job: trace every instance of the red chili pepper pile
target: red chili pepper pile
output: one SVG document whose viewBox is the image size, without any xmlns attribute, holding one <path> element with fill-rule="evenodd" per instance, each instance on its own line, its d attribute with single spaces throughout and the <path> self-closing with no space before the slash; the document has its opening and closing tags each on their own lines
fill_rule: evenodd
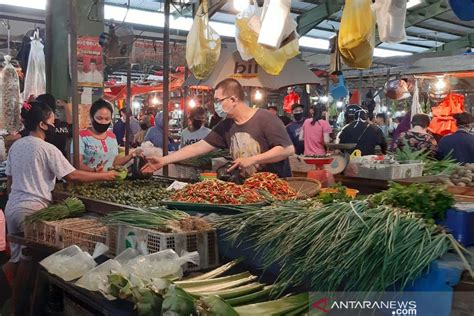
<svg viewBox="0 0 474 316">
<path fill-rule="evenodd" d="M 234 183 L 226 182 L 218 180 L 206 180 L 195 184 L 188 185 L 184 188 L 176 192 L 171 198 L 171 200 L 183 202 L 217 204 L 245 204 L 261 202 L 264 198 L 256 191 L 242 185 L 238 185 Z"/>
<path fill-rule="evenodd" d="M 262 172 L 255 174 L 244 182 L 243 186 L 253 190 L 263 190 L 268 192 L 272 195 L 274 199 L 279 200 L 288 200 L 296 197 L 297 193 L 288 183 L 288 182 L 279 178 L 275 174 L 267 172 Z"/>
</svg>

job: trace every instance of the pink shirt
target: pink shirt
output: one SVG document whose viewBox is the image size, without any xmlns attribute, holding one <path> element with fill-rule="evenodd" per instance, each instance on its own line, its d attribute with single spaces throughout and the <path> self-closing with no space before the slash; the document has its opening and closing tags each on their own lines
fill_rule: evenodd
<svg viewBox="0 0 474 316">
<path fill-rule="evenodd" d="M 5 251 L 6 247 L 6 231 L 5 218 L 2 210 L 0 210 L 0 252 L 1 252 Z"/>
<path fill-rule="evenodd" d="M 324 155 L 326 152 L 324 145 L 324 134 L 329 134 L 332 132 L 332 128 L 328 122 L 324 120 L 320 120 L 313 125 L 311 123 L 313 119 L 312 118 L 305 120 L 303 125 L 304 147 L 304 155 Z"/>
</svg>

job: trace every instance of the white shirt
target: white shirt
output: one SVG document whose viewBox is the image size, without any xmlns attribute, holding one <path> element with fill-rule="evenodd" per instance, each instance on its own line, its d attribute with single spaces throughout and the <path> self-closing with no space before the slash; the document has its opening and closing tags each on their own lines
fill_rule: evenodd
<svg viewBox="0 0 474 316">
<path fill-rule="evenodd" d="M 52 200 L 52 192 L 55 186 L 56 179 L 61 179 L 76 170 L 55 146 L 37 137 L 31 136 L 27 136 L 16 141 L 12 146 L 8 155 L 6 169 L 6 174 L 12 177 L 12 185 L 6 209 L 29 208 L 33 205 L 35 208 L 39 206 L 46 207 Z"/>
</svg>

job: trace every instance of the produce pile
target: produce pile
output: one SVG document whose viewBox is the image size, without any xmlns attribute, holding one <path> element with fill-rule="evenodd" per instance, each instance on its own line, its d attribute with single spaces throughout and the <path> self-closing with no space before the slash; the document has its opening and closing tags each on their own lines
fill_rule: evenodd
<svg viewBox="0 0 474 316">
<path fill-rule="evenodd" d="M 429 223 L 412 212 L 383 205 L 372 205 L 364 201 L 341 202 L 323 206 L 319 201 L 288 201 L 261 208 L 243 207 L 243 212 L 236 215 L 227 216 L 217 219 L 215 225 L 225 230 L 226 239 L 238 244 L 248 242 L 252 244 L 257 256 L 262 258 L 263 269 L 277 263 L 280 267 L 280 273 L 276 282 L 283 289 L 289 286 L 307 286 L 316 291 L 383 291 L 396 285 L 403 288 L 427 270 L 432 261 L 442 256 L 450 249 L 456 250 L 472 275 L 472 271 L 462 253 L 465 249 L 440 227 Z"/>
<path fill-rule="evenodd" d="M 231 182 L 226 182 L 214 179 L 209 180 L 205 180 L 196 184 L 188 185 L 171 196 L 171 200 L 183 202 L 215 204 L 248 204 L 262 202 L 268 198 L 274 200 L 284 200 L 295 199 L 298 193 L 285 181 L 279 178 L 274 174 L 266 172 L 261 172 L 254 175 L 246 180 L 242 186 Z"/>
<path fill-rule="evenodd" d="M 272 173 L 266 172 L 261 172 L 254 175 L 246 180 L 243 185 L 248 188 L 254 190 L 266 191 L 271 194 L 272 198 L 276 200 L 288 200 L 297 197 L 297 192 L 289 185 L 287 181 L 281 179 L 276 175 Z"/>
<path fill-rule="evenodd" d="M 82 201 L 74 197 L 70 197 L 60 202 L 47 207 L 33 213 L 25 218 L 25 224 L 29 224 L 40 221 L 52 221 L 75 217 L 79 217 L 85 213 L 85 206 Z"/>
<path fill-rule="evenodd" d="M 171 232 L 175 233 L 197 231 L 207 231 L 212 229 L 212 226 L 204 220 L 198 217 L 191 216 L 184 212 L 173 210 L 169 210 L 162 207 L 150 208 L 152 209 L 138 211 L 136 210 L 128 210 L 112 213 L 102 218 L 102 221 L 107 225 L 127 225 L 140 228 L 153 229 L 158 231 L 167 233 Z"/>
<path fill-rule="evenodd" d="M 171 200 L 182 202 L 213 204 L 248 204 L 261 202 L 264 200 L 263 196 L 256 192 L 249 189 L 244 186 L 229 182 L 214 180 L 207 180 L 194 184 L 188 185 L 171 196 Z"/>
<path fill-rule="evenodd" d="M 444 220 L 445 214 L 448 209 L 454 206 L 455 202 L 453 195 L 446 191 L 444 187 L 438 185 L 422 184 L 403 185 L 395 183 L 390 183 L 390 188 L 382 192 L 372 195 L 369 199 L 370 203 L 375 206 L 380 205 L 390 205 L 394 207 L 406 209 L 426 219 L 431 220 L 430 223 L 434 223 L 435 220 Z"/>
<path fill-rule="evenodd" d="M 462 166 L 457 166 L 456 168 L 449 178 L 450 179 L 443 179 L 444 183 L 450 186 L 473 187 L 474 187 L 474 164 L 470 163 L 472 164 L 466 164 Z"/>
<path fill-rule="evenodd" d="M 169 196 L 169 192 L 165 189 L 170 184 L 156 180 L 132 180 L 134 181 L 124 180 L 126 181 L 92 183 L 74 186 L 70 191 L 72 193 L 76 195 L 126 205 L 145 208 L 159 205 L 161 201 Z"/>
<path fill-rule="evenodd" d="M 396 152 L 394 153 L 394 157 L 397 161 L 402 162 L 420 161 L 424 163 L 423 174 L 425 176 L 432 176 L 437 175 L 450 174 L 458 165 L 455 160 L 450 157 L 449 155 L 441 160 L 437 160 L 430 155 L 430 152 L 423 149 L 416 151 L 412 150 L 407 144 L 401 148 L 397 148 Z"/>
</svg>

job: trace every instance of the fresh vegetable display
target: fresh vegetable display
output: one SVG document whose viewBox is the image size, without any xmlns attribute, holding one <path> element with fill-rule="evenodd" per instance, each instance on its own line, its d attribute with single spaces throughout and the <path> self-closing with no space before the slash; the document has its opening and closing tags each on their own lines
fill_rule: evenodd
<svg viewBox="0 0 474 316">
<path fill-rule="evenodd" d="M 33 213 L 25 218 L 25 223 L 28 224 L 39 221 L 52 221 L 59 220 L 67 218 L 75 217 L 79 217 L 85 213 L 85 206 L 82 201 L 74 197 L 70 197 L 60 202 L 47 207 Z"/>
<path fill-rule="evenodd" d="M 272 173 L 266 172 L 257 173 L 246 180 L 243 185 L 248 188 L 254 190 L 261 190 L 270 193 L 274 200 L 287 200 L 292 199 L 297 197 L 297 193 L 285 180 L 278 178 L 278 176 Z"/>
<path fill-rule="evenodd" d="M 173 194 L 170 199 L 175 201 L 196 203 L 217 204 L 246 204 L 262 202 L 264 200 L 263 196 L 258 193 L 254 190 L 250 189 L 245 186 L 214 179 L 212 180 L 205 180 L 195 184 L 191 184 Z"/>
<path fill-rule="evenodd" d="M 466 165 L 456 167 L 453 172 L 450 176 L 449 179 L 442 179 L 442 181 L 446 184 L 450 186 L 470 187 L 474 187 L 474 164 L 464 164 Z"/>
<path fill-rule="evenodd" d="M 399 162 L 420 161 L 424 163 L 423 174 L 426 176 L 433 175 L 450 174 L 458 165 L 455 160 L 448 156 L 440 160 L 433 158 L 430 154 L 430 152 L 423 149 L 416 151 L 412 150 L 407 144 L 401 148 L 397 148 L 394 154 L 394 158 Z"/>
<path fill-rule="evenodd" d="M 162 207 L 158 207 L 140 211 L 134 210 L 128 210 L 112 213 L 102 218 L 102 221 L 108 225 L 128 225 L 141 228 L 153 229 L 164 232 L 178 232 L 201 231 L 206 231 L 212 229 L 211 225 L 202 219 L 194 216 L 191 216 L 184 212 L 173 210 L 169 210 Z"/>
<path fill-rule="evenodd" d="M 167 198 L 170 194 L 165 188 L 170 184 L 156 180 L 125 180 L 118 182 L 107 182 L 93 183 L 74 186 L 70 191 L 72 194 L 110 202 L 144 208 L 158 206 L 162 200 Z"/>
<path fill-rule="evenodd" d="M 348 202 L 352 200 L 354 198 L 347 194 L 347 188 L 338 182 L 337 184 L 327 189 L 322 189 L 320 193 L 319 194 L 318 199 L 324 204 L 329 204 L 335 202 Z"/>
<path fill-rule="evenodd" d="M 280 273 L 277 279 L 277 284 L 282 289 L 292 286 L 307 286 L 316 291 L 382 291 L 396 285 L 403 289 L 407 284 L 426 272 L 432 261 L 442 256 L 450 249 L 456 250 L 472 275 L 472 271 L 463 254 L 464 248 L 438 226 L 429 224 L 415 213 L 383 205 L 373 206 L 365 201 L 358 201 L 335 203 L 324 206 L 319 202 L 309 201 L 288 201 L 261 208 L 245 207 L 242 213 L 218 218 L 215 224 L 222 228 L 227 239 L 235 243 L 249 242 L 256 253 L 262 260 L 264 269 L 276 264 L 280 265 Z"/>
<path fill-rule="evenodd" d="M 455 201 L 453 195 L 445 190 L 445 188 L 441 186 L 428 184 L 417 184 L 407 185 L 407 186 L 395 183 L 390 183 L 390 188 L 382 192 L 372 195 L 369 200 L 374 205 L 390 205 L 395 207 L 404 208 L 414 213 L 419 214 L 426 219 L 439 220 L 444 220 L 445 212 L 454 205 Z"/>
</svg>

